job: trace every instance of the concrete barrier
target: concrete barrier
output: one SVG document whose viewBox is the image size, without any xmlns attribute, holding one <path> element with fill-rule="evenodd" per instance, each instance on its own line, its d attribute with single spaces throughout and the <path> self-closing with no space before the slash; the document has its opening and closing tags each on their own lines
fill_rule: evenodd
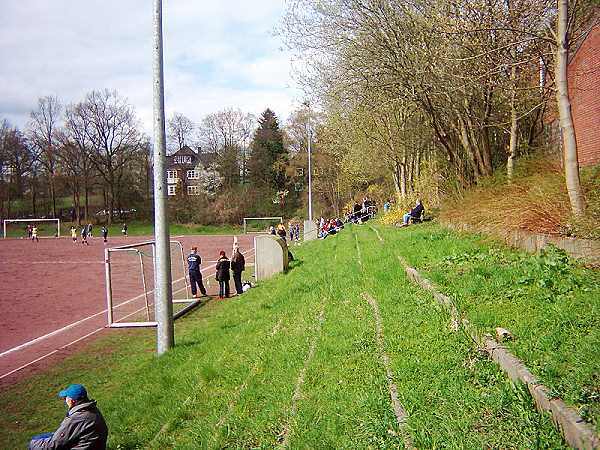
<svg viewBox="0 0 600 450">
<path fill-rule="evenodd" d="M 289 268 L 288 250 L 286 240 L 278 236 L 268 235 L 262 235 L 254 237 L 255 255 L 255 276 L 257 281 L 266 279 Z"/>
<path fill-rule="evenodd" d="M 308 220 L 304 220 L 304 241 L 308 241 L 317 239 L 318 234 L 317 233 L 317 228 L 316 224 L 312 221 Z"/>
<path fill-rule="evenodd" d="M 550 244 L 564 250 L 568 255 L 585 263 L 596 266 L 600 264 L 600 241 L 535 233 L 523 230 L 507 230 L 501 233 L 495 230 L 463 224 L 447 222 L 442 222 L 443 225 L 452 230 L 475 233 L 485 233 L 495 237 L 503 239 L 507 245 L 524 250 L 531 253 L 538 252 Z"/>
</svg>

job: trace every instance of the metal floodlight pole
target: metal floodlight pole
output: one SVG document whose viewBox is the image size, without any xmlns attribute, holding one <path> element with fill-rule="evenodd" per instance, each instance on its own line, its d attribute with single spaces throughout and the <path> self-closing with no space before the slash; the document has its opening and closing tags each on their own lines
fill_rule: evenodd
<svg viewBox="0 0 600 450">
<path fill-rule="evenodd" d="M 308 113 L 308 126 L 307 124 L 308 132 L 308 209 L 309 221 L 313 222 L 312 205 L 312 181 L 311 158 L 311 146 L 312 134 L 310 118 L 310 104 L 308 101 L 304 103 L 307 107 Z"/>
<path fill-rule="evenodd" d="M 162 354 L 174 346 L 174 336 L 171 273 L 170 246 L 169 230 L 167 214 L 167 188 L 165 176 L 166 156 L 165 132 L 164 91 L 163 58 L 162 14 L 162 0 L 154 0 L 153 23 L 153 92 L 154 144 L 153 153 L 154 165 L 153 169 L 154 189 L 154 221 L 156 250 L 155 255 L 155 319 L 158 323 L 157 330 L 157 354 Z"/>
</svg>

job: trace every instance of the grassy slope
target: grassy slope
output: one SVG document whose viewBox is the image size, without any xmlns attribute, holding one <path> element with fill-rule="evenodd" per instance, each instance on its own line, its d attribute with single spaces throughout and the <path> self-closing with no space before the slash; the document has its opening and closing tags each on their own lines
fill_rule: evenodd
<svg viewBox="0 0 600 450">
<path fill-rule="evenodd" d="M 549 157 L 532 157 L 518 160 L 516 173 L 512 183 L 507 182 L 504 170 L 499 170 L 491 177 L 480 181 L 479 185 L 466 191 L 463 196 L 447 200 L 440 211 L 440 218 L 445 221 L 461 224 L 465 223 L 475 227 L 485 227 L 501 234 L 506 230 L 519 229 L 552 234 L 564 234 L 593 239 L 600 239 L 600 165 L 581 169 L 581 185 L 585 193 L 587 206 L 585 214 L 581 217 L 572 216 L 561 163 Z"/>
<path fill-rule="evenodd" d="M 600 326 L 600 272 L 579 267 L 558 251 L 551 251 L 543 256 L 530 255 L 511 250 L 474 235 L 458 235 L 433 224 L 425 224 L 388 233 L 388 244 L 453 298 L 472 323 L 487 332 L 494 333 L 494 327 L 501 326 L 512 331 L 517 339 L 507 344 L 548 387 L 571 404 L 579 407 L 581 414 L 600 428 L 600 374 L 599 370 Z"/>
<path fill-rule="evenodd" d="M 341 235 L 293 249 L 299 260 L 289 274 L 281 275 L 236 299 L 211 303 L 176 324 L 178 348 L 161 358 L 152 357 L 151 331 L 117 332 L 88 346 L 86 355 L 72 357 L 59 367 L 6 390 L 0 396 L 0 448 L 22 447 L 31 433 L 51 428 L 60 421 L 63 412 L 54 396 L 59 387 L 74 381 L 83 382 L 98 400 L 111 428 L 110 448 L 271 448 L 286 439 L 291 448 L 401 448 L 402 442 L 390 405 L 387 381 L 375 339 L 375 325 L 372 311 L 361 295 L 365 290 L 378 300 L 382 313 L 386 347 L 402 402 L 409 413 L 409 430 L 418 448 L 473 448 L 488 447 L 519 448 L 559 448 L 562 443 L 545 415 L 537 414 L 522 389 L 513 387 L 494 365 L 478 356 L 464 336 L 449 332 L 446 318 L 429 295 L 410 286 L 395 259 L 396 245 L 382 245 L 367 226 L 346 230 Z M 303 385 L 298 383 L 300 372 L 305 374 Z M 313 358 L 307 361 L 310 348 L 315 349 Z M 362 266 L 357 259 L 357 245 L 360 250 Z"/>
</svg>

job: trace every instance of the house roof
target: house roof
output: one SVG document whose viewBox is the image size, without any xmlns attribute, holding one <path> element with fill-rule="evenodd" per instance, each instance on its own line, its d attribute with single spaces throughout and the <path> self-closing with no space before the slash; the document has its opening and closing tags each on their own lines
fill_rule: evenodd
<svg viewBox="0 0 600 450">
<path fill-rule="evenodd" d="M 205 168 L 209 166 L 215 162 L 218 156 L 216 152 L 206 152 L 204 153 L 199 153 L 197 156 L 199 161 Z"/>
</svg>

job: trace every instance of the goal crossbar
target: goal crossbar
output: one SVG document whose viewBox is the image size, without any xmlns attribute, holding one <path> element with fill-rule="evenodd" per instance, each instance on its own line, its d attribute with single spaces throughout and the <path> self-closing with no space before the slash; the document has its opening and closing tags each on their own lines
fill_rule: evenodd
<svg viewBox="0 0 600 450">
<path fill-rule="evenodd" d="M 278 223 L 283 223 L 283 217 L 281 216 L 274 216 L 272 217 L 244 217 L 243 220 L 243 230 L 244 234 L 253 233 L 265 233 L 266 231 L 267 230 L 259 231 L 248 231 L 248 221 L 268 221 L 271 223 L 277 222 Z"/>
<path fill-rule="evenodd" d="M 34 218 L 32 219 L 3 219 L 3 238 L 7 239 L 7 224 L 12 223 L 25 223 L 30 222 L 28 223 L 51 222 L 57 222 L 57 230 L 56 237 L 60 237 L 60 218 Z"/>
</svg>

